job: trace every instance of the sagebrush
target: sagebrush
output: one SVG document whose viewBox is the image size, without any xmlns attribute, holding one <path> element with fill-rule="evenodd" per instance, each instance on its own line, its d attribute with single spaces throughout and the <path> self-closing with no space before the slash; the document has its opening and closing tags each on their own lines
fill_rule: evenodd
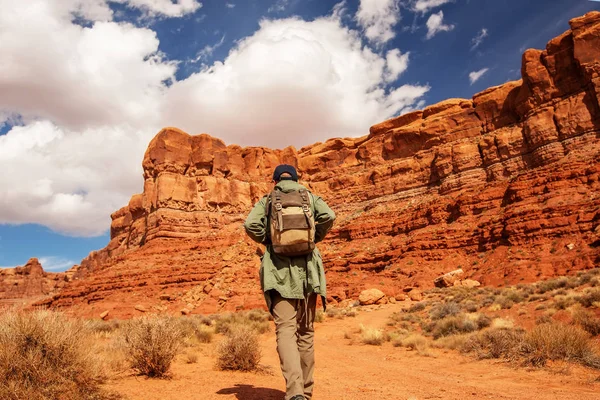
<svg viewBox="0 0 600 400">
<path fill-rule="evenodd" d="M 101 360 L 98 356 L 94 345 L 91 331 L 87 329 L 82 321 L 69 318 L 59 313 L 47 311 L 38 311 L 27 313 L 10 311 L 0 315 L 0 398 L 4 400 L 45 400 L 49 399 L 72 400 L 97 400 L 119 397 L 101 390 L 100 385 L 106 378 Z"/>
</svg>

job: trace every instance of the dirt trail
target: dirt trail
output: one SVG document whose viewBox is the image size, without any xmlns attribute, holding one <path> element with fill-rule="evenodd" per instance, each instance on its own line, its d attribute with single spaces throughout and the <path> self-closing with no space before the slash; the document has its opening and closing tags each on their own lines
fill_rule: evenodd
<svg viewBox="0 0 600 400">
<path fill-rule="evenodd" d="M 586 400 L 598 399 L 600 391 L 600 373 L 573 366 L 539 370 L 517 369 L 496 361 L 476 361 L 452 351 L 432 350 L 435 357 L 425 357 L 403 348 L 395 348 L 389 342 L 380 347 L 363 345 L 344 338 L 344 332 L 355 332 L 360 323 L 377 327 L 384 327 L 389 314 L 400 309 L 400 305 L 389 305 L 371 312 L 362 311 L 356 318 L 329 320 L 316 326 L 316 381 L 315 400 L 461 399 Z M 131 400 L 188 400 L 195 399 L 282 400 L 284 384 L 280 374 L 273 330 L 263 336 L 263 364 L 269 371 L 261 374 L 217 371 L 214 366 L 214 343 L 191 349 L 199 355 L 197 364 L 186 364 L 184 355 L 173 364 L 173 378 L 169 380 L 155 380 L 129 376 L 112 381 L 106 386 L 125 395 Z"/>
</svg>

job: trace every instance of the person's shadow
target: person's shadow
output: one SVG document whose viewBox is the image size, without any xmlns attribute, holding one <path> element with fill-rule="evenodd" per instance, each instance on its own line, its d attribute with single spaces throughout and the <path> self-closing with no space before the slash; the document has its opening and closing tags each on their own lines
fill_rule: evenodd
<svg viewBox="0 0 600 400">
<path fill-rule="evenodd" d="M 269 388 L 255 387 L 253 385 L 237 384 L 234 387 L 226 388 L 220 390 L 216 393 L 222 395 L 231 394 L 235 394 L 237 400 L 281 400 L 285 395 L 285 393 L 279 390 Z"/>
</svg>

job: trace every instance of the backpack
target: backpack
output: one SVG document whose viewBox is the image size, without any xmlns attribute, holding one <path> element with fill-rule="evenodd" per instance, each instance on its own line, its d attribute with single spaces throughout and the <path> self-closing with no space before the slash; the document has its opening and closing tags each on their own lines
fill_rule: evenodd
<svg viewBox="0 0 600 400">
<path fill-rule="evenodd" d="M 273 250 L 276 254 L 286 256 L 297 256 L 311 254 L 315 246 L 315 223 L 313 214 L 311 211 L 310 196 L 309 192 L 305 189 L 296 190 L 288 193 L 275 189 L 270 193 L 267 203 L 267 212 L 270 237 Z"/>
</svg>

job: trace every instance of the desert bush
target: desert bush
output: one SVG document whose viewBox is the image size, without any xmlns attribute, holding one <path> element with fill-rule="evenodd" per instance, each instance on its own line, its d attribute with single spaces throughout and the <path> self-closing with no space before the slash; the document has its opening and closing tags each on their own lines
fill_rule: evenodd
<svg viewBox="0 0 600 400">
<path fill-rule="evenodd" d="M 176 319 L 171 317 L 145 316 L 128 321 L 122 328 L 122 342 L 131 367 L 140 374 L 150 377 L 163 377 L 167 375 L 173 360 L 182 346 L 185 335 Z"/>
<path fill-rule="evenodd" d="M 425 356 L 432 356 L 430 349 L 430 340 L 423 336 L 419 334 L 412 334 L 396 341 L 402 346 L 415 351 L 420 355 Z M 393 344 L 396 345 L 396 343 Z"/>
<path fill-rule="evenodd" d="M 54 399 L 69 400 L 118 398 L 101 390 L 100 385 L 106 377 L 103 372 L 103 366 L 96 352 L 90 333 L 81 321 L 70 319 L 59 313 L 47 311 L 37 311 L 29 313 L 21 313 L 10 311 L 0 315 L 0 398 L 7 400 L 37 400 Z"/>
<path fill-rule="evenodd" d="M 585 291 L 583 295 L 579 296 L 577 300 L 579 301 L 579 303 L 585 307 L 590 307 L 594 306 L 594 303 L 600 302 L 600 289 L 593 288 L 593 289 Z"/>
<path fill-rule="evenodd" d="M 196 353 L 188 352 L 186 355 L 186 360 L 185 358 L 186 363 L 190 364 L 197 363 L 198 359 L 198 355 Z"/>
<path fill-rule="evenodd" d="M 494 305 L 495 297 L 494 295 L 490 295 L 483 298 L 481 304 L 482 307 L 487 307 L 492 305 L 493 303 Z"/>
<path fill-rule="evenodd" d="M 478 311 L 480 307 L 479 306 L 475 301 L 470 300 L 466 302 L 465 303 L 463 306 L 466 312 L 476 312 Z"/>
<path fill-rule="evenodd" d="M 350 310 L 342 310 L 345 311 L 345 316 L 350 317 L 356 317 L 358 315 L 357 311 L 349 309 Z"/>
<path fill-rule="evenodd" d="M 528 302 L 540 301 L 544 301 L 549 299 L 549 297 L 548 295 L 538 294 L 534 294 L 530 296 L 527 298 Z"/>
<path fill-rule="evenodd" d="M 213 324 L 213 320 L 211 317 L 204 315 L 193 315 L 190 317 L 189 318 L 195 321 L 199 324 L 207 326 L 212 326 Z"/>
<path fill-rule="evenodd" d="M 583 329 L 587 332 L 594 336 L 600 335 L 600 319 L 595 316 L 595 314 L 589 311 L 579 308 L 573 314 L 573 322 L 579 325 Z"/>
<path fill-rule="evenodd" d="M 464 342 L 460 348 L 461 352 L 466 353 L 474 353 L 478 359 L 499 358 L 514 359 L 523 340 L 524 331 L 520 329 L 496 329 L 492 328 L 477 333 L 471 336 Z"/>
<path fill-rule="evenodd" d="M 235 325 L 226 334 L 225 338 L 219 345 L 217 351 L 218 354 L 217 363 L 218 368 L 222 370 L 233 370 L 250 371 L 255 370 L 258 366 L 261 358 L 261 354 L 257 331 L 251 327 L 243 325 Z"/>
<path fill-rule="evenodd" d="M 438 304 L 431 309 L 429 314 L 432 320 L 439 320 L 449 316 L 453 316 L 458 315 L 461 311 L 461 307 L 458 303 L 454 302 L 448 302 L 446 303 Z"/>
<path fill-rule="evenodd" d="M 208 343 L 212 342 L 214 332 L 212 328 L 208 327 L 205 325 L 201 325 L 195 330 L 194 335 L 195 339 L 200 343 Z"/>
<path fill-rule="evenodd" d="M 492 322 L 491 318 L 484 314 L 470 314 L 474 316 L 470 318 L 476 323 L 478 331 L 479 330 L 486 328 L 490 326 Z"/>
<path fill-rule="evenodd" d="M 419 302 L 410 306 L 406 311 L 410 313 L 418 312 L 424 310 L 427 306 L 428 305 L 427 302 Z"/>
<path fill-rule="evenodd" d="M 212 321 L 210 318 L 203 316 L 193 316 L 191 317 L 180 317 L 178 320 L 179 327 L 185 337 L 189 340 L 195 340 L 200 343 L 211 343 L 214 332 L 212 326 Z"/>
<path fill-rule="evenodd" d="M 325 319 L 325 313 L 320 309 L 319 308 L 316 312 L 315 317 L 315 323 L 322 323 Z"/>
<path fill-rule="evenodd" d="M 524 301 L 526 297 L 526 295 L 521 291 L 516 290 L 511 288 L 504 291 L 504 297 L 508 300 L 514 303 L 520 303 Z"/>
<path fill-rule="evenodd" d="M 501 309 L 511 309 L 514 304 L 514 302 L 505 296 L 501 295 L 496 297 L 495 302 L 494 304 L 500 305 Z"/>
<path fill-rule="evenodd" d="M 255 330 L 259 334 L 269 331 L 271 325 L 269 321 L 269 314 L 261 310 L 252 310 L 247 312 L 230 313 L 224 314 L 215 320 L 215 330 L 217 333 L 226 334 L 232 330 L 236 326 L 247 326 Z"/>
<path fill-rule="evenodd" d="M 427 330 L 433 335 L 434 339 L 437 339 L 444 336 L 454 335 L 464 333 L 472 332 L 477 330 L 477 323 L 463 315 L 459 315 L 455 316 L 447 317 L 428 325 Z"/>
<path fill-rule="evenodd" d="M 565 295 L 559 295 L 554 298 L 554 307 L 558 310 L 562 310 L 566 309 L 575 303 L 575 301 L 574 297 Z"/>
<path fill-rule="evenodd" d="M 361 336 L 361 340 L 364 344 L 373 345 L 380 345 L 384 343 L 387 338 L 382 330 L 370 327 L 366 327 L 361 324 L 360 326 Z"/>
<path fill-rule="evenodd" d="M 441 348 L 455 350 L 461 349 L 464 344 L 474 333 L 469 333 L 465 334 L 461 334 L 449 336 L 442 337 L 432 342 L 432 346 L 436 348 Z"/>
<path fill-rule="evenodd" d="M 544 294 L 544 293 L 558 289 L 567 287 L 569 280 L 565 277 L 560 277 L 560 278 L 539 282 L 535 285 L 537 290 L 537 294 Z"/>
<path fill-rule="evenodd" d="M 578 327 L 557 323 L 547 323 L 538 325 L 524 335 L 523 342 L 520 348 L 520 352 L 526 364 L 536 366 L 543 366 L 550 360 L 561 360 L 575 362 L 600 369 L 600 357 L 597 353 L 593 343 L 590 339 L 589 334 Z"/>
<path fill-rule="evenodd" d="M 108 335 L 114 332 L 119 328 L 120 324 L 119 320 L 112 320 L 106 321 L 98 319 L 85 320 L 85 328 L 93 333 L 104 335 Z"/>
</svg>

